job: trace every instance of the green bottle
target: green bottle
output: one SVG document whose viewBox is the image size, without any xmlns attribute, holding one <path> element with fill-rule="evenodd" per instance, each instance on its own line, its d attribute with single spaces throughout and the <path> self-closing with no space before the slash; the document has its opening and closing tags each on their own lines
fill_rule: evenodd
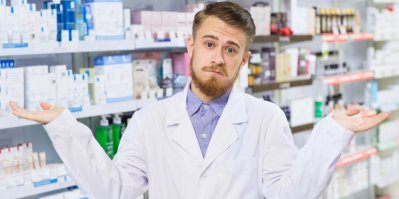
<svg viewBox="0 0 399 199">
<path fill-rule="evenodd" d="M 117 152 L 120 141 L 121 135 L 122 126 L 122 122 L 120 117 L 119 114 L 115 114 L 113 119 L 112 130 L 113 149 L 113 154 L 114 156 Z"/>
<path fill-rule="evenodd" d="M 315 101 L 315 116 L 316 120 L 320 120 L 322 119 L 324 115 L 323 110 L 324 109 L 323 104 L 323 97 L 320 95 L 319 94 Z"/>
<path fill-rule="evenodd" d="M 107 151 L 107 144 L 109 140 L 108 139 L 108 135 L 110 130 L 109 123 L 105 115 L 103 116 L 101 116 L 100 127 L 99 125 L 96 129 L 96 133 L 95 135 L 96 139 L 100 145 L 104 150 L 105 151 Z"/>
</svg>

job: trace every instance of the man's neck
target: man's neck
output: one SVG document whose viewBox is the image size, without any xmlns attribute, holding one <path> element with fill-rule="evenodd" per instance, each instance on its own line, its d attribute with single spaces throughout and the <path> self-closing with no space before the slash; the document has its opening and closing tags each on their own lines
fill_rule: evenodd
<svg viewBox="0 0 399 199">
<path fill-rule="evenodd" d="M 207 103 L 212 100 L 216 98 L 215 97 L 211 97 L 201 92 L 199 88 L 198 89 L 192 81 L 190 86 L 191 88 L 191 90 L 195 96 L 197 96 L 202 102 Z"/>
</svg>

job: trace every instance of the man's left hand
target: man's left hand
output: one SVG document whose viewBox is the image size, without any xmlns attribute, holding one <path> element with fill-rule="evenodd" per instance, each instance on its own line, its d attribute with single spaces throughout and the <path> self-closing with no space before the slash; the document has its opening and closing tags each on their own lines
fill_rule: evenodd
<svg viewBox="0 0 399 199">
<path fill-rule="evenodd" d="M 369 114 L 363 110 L 362 109 L 362 108 L 358 106 L 354 106 L 347 109 L 335 109 L 333 112 L 333 119 L 338 123 L 348 130 L 349 130 L 356 133 L 366 131 L 375 127 L 381 123 L 385 120 L 391 115 L 387 112 L 383 112 L 378 114 Z"/>
</svg>

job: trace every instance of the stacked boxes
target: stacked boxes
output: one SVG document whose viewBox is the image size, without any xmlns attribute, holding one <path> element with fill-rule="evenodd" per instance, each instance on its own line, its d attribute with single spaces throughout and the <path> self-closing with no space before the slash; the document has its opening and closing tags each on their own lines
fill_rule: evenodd
<svg viewBox="0 0 399 199">
<path fill-rule="evenodd" d="M 24 106 L 24 77 L 22 68 L 14 68 L 15 64 L 14 60 L 0 60 L 0 65 L 3 67 L 0 67 L 0 115 L 3 115 L 9 112 L 8 104 L 9 100 L 14 100 L 19 106 Z"/>
<path fill-rule="evenodd" d="M 96 76 L 103 76 L 104 80 L 106 99 L 106 103 L 111 103 L 115 102 L 133 100 L 132 75 L 132 60 L 131 55 L 117 55 L 115 56 L 103 56 L 95 58 L 95 70 Z M 100 81 L 102 79 L 97 79 Z"/>
</svg>

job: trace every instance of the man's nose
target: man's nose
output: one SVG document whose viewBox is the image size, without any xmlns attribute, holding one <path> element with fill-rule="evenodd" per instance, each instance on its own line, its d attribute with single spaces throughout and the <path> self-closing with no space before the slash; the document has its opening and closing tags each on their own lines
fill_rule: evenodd
<svg viewBox="0 0 399 199">
<path fill-rule="evenodd" d="M 211 60 L 213 64 L 218 65 L 224 65 L 225 63 L 225 61 L 223 55 L 222 49 L 218 49 L 220 50 L 215 51 L 212 57 L 212 60 Z"/>
</svg>

